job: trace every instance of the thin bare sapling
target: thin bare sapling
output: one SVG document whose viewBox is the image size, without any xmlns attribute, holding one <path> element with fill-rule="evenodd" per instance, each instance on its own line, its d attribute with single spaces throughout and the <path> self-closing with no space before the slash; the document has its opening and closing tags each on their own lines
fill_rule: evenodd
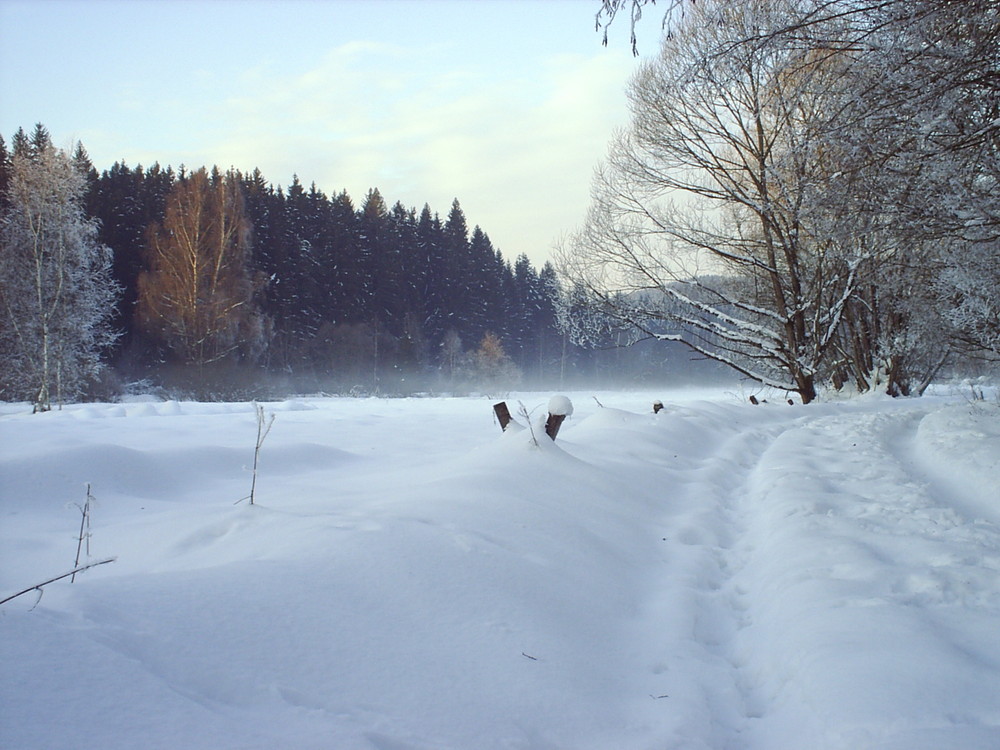
<svg viewBox="0 0 1000 750">
<path fill-rule="evenodd" d="M 260 451 L 263 443 L 270 431 L 275 418 L 275 413 L 270 413 L 266 414 L 263 406 L 255 402 L 254 403 L 257 425 L 257 433 L 254 456 L 251 487 L 249 495 L 237 501 L 238 503 L 248 499 L 251 506 L 255 501 L 255 492 Z"/>
<path fill-rule="evenodd" d="M 539 445 L 531 420 L 531 415 L 522 401 L 518 401 L 519 407 L 519 414 L 524 418 L 530 432 L 532 442 L 537 448 Z"/>
<path fill-rule="evenodd" d="M 112 557 L 86 563 L 81 565 L 80 560 L 81 553 L 86 549 L 86 556 L 90 558 L 90 539 L 91 535 L 90 516 L 95 499 L 91 492 L 91 486 L 88 482 L 86 499 L 83 505 L 74 503 L 81 512 L 81 523 L 78 538 L 78 544 L 73 569 L 69 571 L 30 586 L 0 600 L 1 605 L 30 592 L 35 591 L 39 594 L 34 606 L 41 600 L 44 586 L 68 577 L 73 583 L 77 574 L 89 569 L 115 561 L 117 557 Z"/>
<path fill-rule="evenodd" d="M 71 583 L 75 582 L 76 569 L 79 568 L 81 552 L 86 542 L 86 553 L 88 560 L 90 557 L 90 540 L 91 536 L 90 513 L 94 498 L 91 492 L 91 484 L 87 483 L 87 490 L 86 499 L 83 505 L 75 504 L 81 513 L 81 524 L 78 539 L 78 543 L 74 565 L 74 571 L 71 577 Z"/>
</svg>

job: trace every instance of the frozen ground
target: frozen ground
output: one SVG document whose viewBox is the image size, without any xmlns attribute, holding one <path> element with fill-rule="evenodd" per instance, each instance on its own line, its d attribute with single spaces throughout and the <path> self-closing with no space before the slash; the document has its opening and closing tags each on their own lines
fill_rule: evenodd
<svg viewBox="0 0 1000 750">
<path fill-rule="evenodd" d="M 10 750 L 112 749 L 257 750 L 647 750 L 996 750 L 1000 745 L 1000 407 L 947 392 L 911 401 L 872 397 L 792 407 L 777 399 L 757 407 L 724 391 L 604 394 L 570 393 L 574 408 L 556 443 L 493 424 L 490 399 L 300 399 L 264 405 L 276 420 L 263 446 L 254 506 L 234 503 L 249 493 L 256 423 L 253 405 L 156 402 L 75 406 L 35 416 L 19 405 L 0 405 L 0 598 L 72 568 L 87 482 L 97 500 L 92 516 L 91 560 L 118 559 L 0 606 L 0 747 Z M 520 394 L 518 399 L 540 416 L 550 394 Z M 652 415 L 654 397 L 667 407 Z"/>
</svg>

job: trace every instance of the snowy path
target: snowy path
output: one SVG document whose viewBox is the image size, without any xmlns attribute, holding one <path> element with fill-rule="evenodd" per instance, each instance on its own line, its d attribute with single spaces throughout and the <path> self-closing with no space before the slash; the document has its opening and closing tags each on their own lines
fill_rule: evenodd
<svg viewBox="0 0 1000 750">
<path fill-rule="evenodd" d="M 703 404 L 671 414 L 670 510 L 663 520 L 666 572 L 648 613 L 651 641 L 660 633 L 664 648 L 653 670 L 659 676 L 650 697 L 671 702 L 667 747 L 701 748 L 874 747 L 884 748 L 994 748 L 1000 739 L 1000 654 L 995 633 L 1000 607 L 1000 460 L 995 441 L 964 463 L 983 477 L 977 481 L 948 470 L 948 455 L 928 449 L 945 431 L 924 424 L 943 418 L 934 405 L 904 401 L 871 414 L 852 405 L 816 406 L 807 415 L 778 407 L 742 412 Z"/>
<path fill-rule="evenodd" d="M 927 404 L 906 402 L 875 413 L 852 413 L 814 418 L 784 430 L 762 455 L 747 484 L 748 524 L 742 542 L 746 563 L 734 580 L 750 602 L 748 627 L 735 639 L 748 681 L 756 685 L 766 709 L 746 727 L 745 747 L 869 747 L 911 749 L 996 747 L 1000 734 L 1000 658 L 995 630 L 1000 609 L 1000 526 L 963 508 L 984 508 L 1000 500 L 997 445 L 983 455 L 978 471 L 987 480 L 954 482 L 963 492 L 944 492 L 928 478 L 927 462 L 918 455 L 918 436 L 925 419 L 938 417 Z"/>
<path fill-rule="evenodd" d="M 649 414 L 647 394 L 600 394 L 604 408 L 582 393 L 557 442 L 533 447 L 526 431 L 500 434 L 483 399 L 374 400 L 304 399 L 271 405 L 278 418 L 262 454 L 258 506 L 231 504 L 246 493 L 251 405 L 146 404 L 80 406 L 39 418 L 12 412 L 0 419 L 0 593 L 19 589 L 42 571 L 60 572 L 70 560 L 82 482 L 95 487 L 94 554 L 120 558 L 73 584 L 49 587 L 36 608 L 27 596 L 0 609 L 0 747 L 24 750 L 75 746 L 80 737 L 101 748 L 460 750 L 467 748 L 542 750 L 988 750 L 1000 747 L 1000 433 L 996 407 L 975 407 L 958 398 L 751 406 L 722 393 L 708 401 L 677 397 L 660 415 Z M 66 721 L 48 721 L 55 705 Z"/>
<path fill-rule="evenodd" d="M 669 708 L 662 707 L 670 719 L 665 734 L 668 747 L 703 748 L 747 747 L 743 736 L 750 722 L 763 716 L 767 704 L 749 673 L 753 669 L 739 649 L 740 634 L 751 621 L 749 593 L 737 580 L 751 553 L 744 544 L 752 511 L 749 485 L 765 453 L 797 417 L 791 412 L 756 412 L 746 422 L 734 421 L 732 410 L 703 405 L 671 415 L 670 433 L 675 465 L 670 480 L 669 512 L 663 520 L 665 568 L 661 586 L 654 596 L 658 606 L 649 621 L 651 640 L 659 634 L 663 647 L 655 670 L 663 677 L 653 698 L 670 702 Z"/>
</svg>

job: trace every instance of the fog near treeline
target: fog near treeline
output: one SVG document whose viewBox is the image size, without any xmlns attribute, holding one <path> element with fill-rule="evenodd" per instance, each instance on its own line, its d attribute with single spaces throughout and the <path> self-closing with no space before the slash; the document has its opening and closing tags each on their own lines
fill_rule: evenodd
<svg viewBox="0 0 1000 750">
<path fill-rule="evenodd" d="M 565 296 L 551 264 L 536 268 L 524 253 L 511 257 L 492 245 L 487 231 L 467 218 L 457 197 L 444 218 L 427 204 L 420 209 L 389 202 L 373 187 L 358 206 L 345 191 L 333 196 L 293 179 L 287 187 L 276 186 L 259 173 L 117 164 L 98 172 L 81 143 L 72 155 L 53 147 L 47 128 L 38 123 L 30 135 L 22 129 L 13 135 L 10 151 L 0 138 L 1 192 L 11 217 L 61 216 L 48 234 L 32 235 L 32 221 L 11 221 L 7 243 L 23 251 L 24 267 L 9 266 L 8 298 L 52 297 L 56 317 L 26 307 L 19 315 L 40 331 L 34 339 L 6 340 L 7 350 L 20 353 L 5 372 L 2 397 L 8 400 L 114 399 L 127 394 L 154 393 L 170 398 L 226 399 L 279 397 L 297 393 L 379 395 L 499 393 L 522 388 L 627 387 L 642 383 L 699 381 L 720 376 L 720 367 L 695 360 L 680 345 L 645 342 L 630 346 L 620 329 L 589 336 L 586 345 L 572 334 Z M 40 259 L 53 267 L 34 290 L 29 272 L 31 247 L 53 247 L 70 236 L 75 254 Z M 76 280 L 77 309 L 61 308 L 59 276 Z M 43 184 L 62 197 L 56 206 L 45 195 Z"/>
</svg>

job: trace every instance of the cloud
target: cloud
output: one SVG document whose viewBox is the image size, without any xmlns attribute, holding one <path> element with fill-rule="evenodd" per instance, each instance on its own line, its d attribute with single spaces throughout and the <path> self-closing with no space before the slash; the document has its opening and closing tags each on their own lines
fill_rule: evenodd
<svg viewBox="0 0 1000 750">
<path fill-rule="evenodd" d="M 552 55 L 537 63 L 511 56 L 509 60 L 462 59 L 445 42 L 406 46 L 354 41 L 328 51 L 307 68 L 292 71 L 267 62 L 232 74 L 208 71 L 192 82 L 192 101 L 211 102 L 190 113 L 191 130 L 158 134 L 142 128 L 152 147 L 146 160 L 180 154 L 189 167 L 214 164 L 248 170 L 258 167 L 271 182 L 288 185 L 293 173 L 330 194 L 346 189 L 358 205 L 369 188 L 377 186 L 388 201 L 420 208 L 425 202 L 444 215 L 457 196 L 471 225 L 479 223 L 509 258 L 525 252 L 537 262 L 543 261 L 554 239 L 581 223 L 587 207 L 592 168 L 603 157 L 613 129 L 626 123 L 624 87 L 634 61 L 599 49 L 592 55 Z"/>
</svg>

